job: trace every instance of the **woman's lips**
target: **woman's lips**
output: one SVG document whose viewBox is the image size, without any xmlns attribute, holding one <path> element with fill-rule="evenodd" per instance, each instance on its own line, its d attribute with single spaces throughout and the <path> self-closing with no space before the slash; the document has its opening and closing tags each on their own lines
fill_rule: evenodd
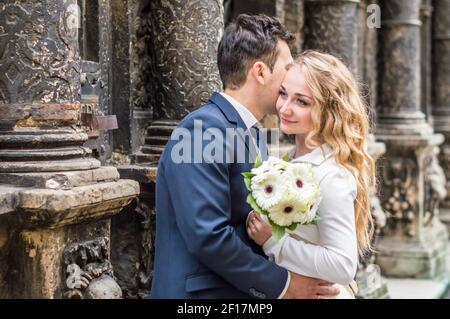
<svg viewBox="0 0 450 319">
<path fill-rule="evenodd" d="M 297 122 L 294 121 L 290 121 L 282 117 L 280 117 L 281 121 L 286 124 L 293 124 Z"/>
</svg>

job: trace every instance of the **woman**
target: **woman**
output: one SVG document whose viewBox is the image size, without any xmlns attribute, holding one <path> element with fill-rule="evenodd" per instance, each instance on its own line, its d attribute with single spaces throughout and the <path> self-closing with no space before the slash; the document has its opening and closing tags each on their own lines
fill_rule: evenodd
<svg viewBox="0 0 450 319">
<path fill-rule="evenodd" d="M 280 128 L 284 133 L 295 135 L 296 146 L 292 162 L 311 163 L 315 169 L 317 181 L 320 187 L 322 199 L 318 209 L 320 220 L 314 225 L 299 225 L 295 231 L 290 232 L 278 241 L 272 238 L 270 225 L 254 212 L 248 215 L 247 230 L 250 237 L 263 248 L 264 252 L 279 265 L 295 273 L 336 283 L 341 291 L 338 298 L 354 298 L 355 289 L 352 282 L 357 270 L 358 256 L 369 250 L 372 231 L 372 220 L 370 212 L 369 191 L 374 182 L 374 162 L 365 149 L 365 144 L 369 129 L 369 119 L 356 82 L 352 74 L 343 63 L 333 56 L 313 51 L 306 51 L 291 64 L 280 89 L 280 95 L 277 102 L 277 109 L 280 119 Z"/>
</svg>

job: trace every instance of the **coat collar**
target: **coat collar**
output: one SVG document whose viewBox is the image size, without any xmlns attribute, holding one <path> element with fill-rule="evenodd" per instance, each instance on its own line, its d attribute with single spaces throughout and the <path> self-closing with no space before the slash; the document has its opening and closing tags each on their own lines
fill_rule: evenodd
<svg viewBox="0 0 450 319">
<path fill-rule="evenodd" d="M 311 152 L 293 159 L 292 162 L 295 163 L 309 163 L 314 165 L 317 166 L 321 165 L 322 163 L 332 156 L 333 156 L 333 151 L 329 145 L 327 144 L 322 144 L 321 147 L 318 147 L 311 151 Z"/>
<path fill-rule="evenodd" d="M 238 127 L 244 128 L 246 130 L 247 128 L 244 122 L 236 110 L 226 98 L 217 92 L 214 92 L 210 98 L 209 100 L 213 103 L 218 106 L 218 107 L 224 115 L 229 122 L 238 125 Z"/>
</svg>

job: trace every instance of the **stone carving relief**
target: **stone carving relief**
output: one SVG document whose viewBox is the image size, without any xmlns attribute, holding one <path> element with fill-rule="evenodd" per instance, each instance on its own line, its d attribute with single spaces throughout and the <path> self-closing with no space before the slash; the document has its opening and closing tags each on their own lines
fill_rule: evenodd
<svg viewBox="0 0 450 319">
<path fill-rule="evenodd" d="M 447 195 L 446 184 L 446 179 L 444 171 L 440 165 L 437 157 L 439 153 L 439 147 L 434 147 L 433 152 L 426 157 L 424 161 L 424 178 L 425 176 L 424 201 L 425 206 L 424 225 L 426 226 L 430 225 L 434 218 L 438 213 L 439 207 L 439 203 L 445 199 Z"/>
<path fill-rule="evenodd" d="M 40 101 L 44 103 L 68 101 L 72 102 L 77 100 L 79 89 L 79 81 L 73 80 L 79 78 L 79 58 L 76 53 L 77 37 L 77 28 L 73 27 L 75 17 L 73 7 L 75 1 L 44 1 L 34 2 L 28 1 L 26 2 L 12 2 L 0 4 L 0 60 L 0 102 L 7 103 L 19 103 L 35 101 Z M 61 12 L 60 16 L 55 17 L 53 12 Z"/>
<path fill-rule="evenodd" d="M 178 120 L 205 102 L 213 91 L 220 90 L 221 86 L 216 64 L 217 45 L 222 35 L 223 29 L 223 8 L 221 0 L 159 0 L 150 2 L 151 30 L 150 34 L 152 69 L 151 79 L 152 84 L 150 102 L 154 107 L 154 120 Z"/>
<path fill-rule="evenodd" d="M 109 241 L 108 237 L 102 237 L 87 242 L 72 244 L 65 249 L 63 256 L 66 278 L 65 282 L 66 288 L 64 295 L 65 298 L 74 299 L 118 299 L 122 297 L 122 292 L 113 275 L 113 269 L 109 257 Z"/>
<path fill-rule="evenodd" d="M 383 178 L 385 191 L 386 193 L 383 199 L 382 206 L 386 213 L 387 221 L 387 228 L 398 227 L 404 227 L 404 231 L 407 236 L 415 236 L 415 229 L 414 222 L 415 218 L 414 213 L 414 206 L 417 199 L 417 195 L 415 190 L 414 181 L 417 168 L 414 162 L 407 158 L 394 157 L 389 160 L 389 163 L 385 162 L 387 166 L 383 171 Z"/>
<path fill-rule="evenodd" d="M 139 201 L 135 210 L 138 222 L 139 222 L 139 265 L 137 281 L 140 295 L 147 294 L 151 286 L 152 274 L 154 255 L 154 247 L 155 231 L 156 227 L 155 210 L 150 208 L 143 201 Z"/>
<path fill-rule="evenodd" d="M 133 0 L 131 7 L 133 9 L 132 16 L 132 27 L 131 40 L 132 44 L 131 59 L 132 64 L 130 78 L 131 76 L 131 84 L 132 96 L 131 100 L 133 104 L 133 108 L 151 108 L 151 103 L 149 103 L 148 95 L 151 89 L 150 86 L 150 74 L 152 66 L 150 55 L 152 48 L 150 45 L 151 27 L 149 0 L 141 1 Z"/>
<path fill-rule="evenodd" d="M 450 145 L 448 144 L 444 144 L 439 155 L 439 159 L 441 166 L 443 170 L 446 174 L 446 179 L 447 179 L 446 183 L 447 193 L 447 199 L 444 203 L 445 208 L 446 207 L 450 207 Z"/>
</svg>

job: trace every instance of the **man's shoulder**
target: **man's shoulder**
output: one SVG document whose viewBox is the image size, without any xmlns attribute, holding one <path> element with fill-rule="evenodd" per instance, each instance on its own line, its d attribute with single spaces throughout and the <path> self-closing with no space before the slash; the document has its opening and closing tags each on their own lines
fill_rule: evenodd
<svg viewBox="0 0 450 319">
<path fill-rule="evenodd" d="M 195 121 L 201 121 L 203 128 L 214 127 L 221 128 L 225 128 L 229 126 L 229 123 L 224 115 L 218 107 L 212 102 L 208 102 L 197 109 L 193 111 L 184 117 L 180 122 L 178 126 L 180 128 L 186 128 L 188 129 L 193 128 Z"/>
</svg>

